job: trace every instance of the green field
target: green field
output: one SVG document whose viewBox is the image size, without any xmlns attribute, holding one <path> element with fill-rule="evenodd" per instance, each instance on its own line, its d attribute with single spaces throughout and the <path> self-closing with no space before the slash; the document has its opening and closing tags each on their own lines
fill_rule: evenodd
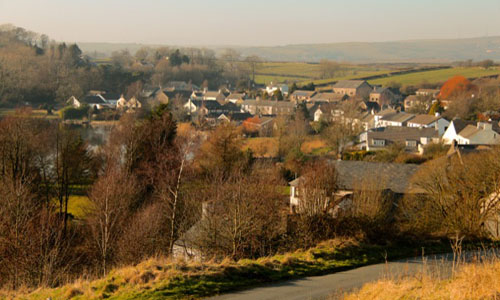
<svg viewBox="0 0 500 300">
<path fill-rule="evenodd" d="M 500 68 L 495 68 L 485 69 L 478 67 L 472 67 L 468 68 L 456 68 L 419 72 L 402 75 L 398 75 L 369 81 L 370 84 L 379 85 L 386 85 L 392 82 L 396 82 L 402 85 L 415 85 L 425 83 L 441 83 L 456 75 L 461 75 L 467 78 L 476 78 L 500 74 Z"/>
<path fill-rule="evenodd" d="M 46 110 L 41 110 L 35 109 L 31 111 L 31 117 L 36 118 L 56 119 L 60 118 L 59 117 L 58 113 L 54 111 L 52 115 L 48 115 Z M 16 109 L 11 109 L 4 108 L 0 109 L 0 117 L 3 116 L 13 115 L 16 113 Z"/>
<path fill-rule="evenodd" d="M 260 84 L 267 84 L 271 82 L 295 82 L 299 85 L 303 85 L 312 82 L 317 85 L 320 84 L 326 84 L 338 81 L 339 80 L 350 79 L 385 74 L 392 71 L 396 71 L 397 68 L 384 65 L 358 65 L 342 64 L 337 76 L 333 78 L 321 79 L 321 64 L 293 62 L 266 62 L 261 64 L 260 64 L 257 70 L 255 81 Z"/>
<path fill-rule="evenodd" d="M 79 219 L 83 219 L 92 205 L 88 197 L 86 196 L 73 195 L 69 197 L 68 206 L 68 213 L 72 214 L 75 218 Z"/>
</svg>

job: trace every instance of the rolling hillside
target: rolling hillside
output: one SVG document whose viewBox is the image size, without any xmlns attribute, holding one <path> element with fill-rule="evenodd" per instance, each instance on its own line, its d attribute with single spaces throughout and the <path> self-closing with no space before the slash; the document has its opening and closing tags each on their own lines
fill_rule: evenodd
<svg viewBox="0 0 500 300">
<path fill-rule="evenodd" d="M 500 37 L 483 37 L 479 38 L 455 39 L 417 40 L 385 42 L 362 42 L 294 45 L 290 45 L 266 47 L 252 47 L 204 46 L 221 53 L 225 48 L 235 48 L 244 55 L 257 55 L 268 61 L 290 61 L 316 62 L 322 59 L 327 59 L 357 63 L 388 62 L 439 62 L 439 63 L 470 59 L 479 60 L 487 59 L 500 60 Z M 145 45 L 137 44 L 90 43 L 78 43 L 84 52 L 90 53 L 95 52 L 109 55 L 113 51 L 128 49 L 133 53 Z M 153 47 L 158 45 L 148 45 Z"/>
</svg>

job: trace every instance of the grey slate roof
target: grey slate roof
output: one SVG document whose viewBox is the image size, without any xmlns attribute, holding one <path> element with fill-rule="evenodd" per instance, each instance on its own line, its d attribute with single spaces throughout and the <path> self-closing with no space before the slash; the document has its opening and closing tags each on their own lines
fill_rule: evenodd
<svg viewBox="0 0 500 300">
<path fill-rule="evenodd" d="M 171 91 L 167 90 L 163 90 L 163 93 L 170 99 L 175 99 L 178 95 L 180 98 L 189 99 L 192 94 L 192 92 L 188 90 L 177 90 Z"/>
<path fill-rule="evenodd" d="M 362 80 L 341 80 L 334 85 L 333 88 L 344 88 L 355 89 L 361 86 L 361 85 L 366 82 Z"/>
<path fill-rule="evenodd" d="M 473 125 L 476 124 L 475 122 L 471 121 L 467 121 L 460 119 L 457 118 L 452 120 L 456 133 L 459 134 L 463 129 L 469 125 Z"/>
<path fill-rule="evenodd" d="M 297 90 L 292 93 L 292 96 L 309 97 L 313 96 L 313 95 L 317 93 L 315 91 L 303 90 Z"/>
<path fill-rule="evenodd" d="M 367 132 L 368 140 L 374 139 L 387 140 L 395 142 L 404 142 L 408 140 L 413 140 L 420 141 L 420 138 L 424 137 L 431 138 L 438 138 L 440 133 L 434 128 L 426 128 L 408 127 L 391 126 L 387 127 L 377 128 Z"/>
<path fill-rule="evenodd" d="M 310 99 L 313 101 L 328 102 L 335 102 L 344 100 L 346 97 L 346 95 L 341 95 L 334 93 L 318 93 Z"/>
<path fill-rule="evenodd" d="M 106 94 L 101 94 L 101 96 L 105 98 L 107 100 L 116 100 L 120 99 L 121 95 L 117 93 L 104 93 Z"/>
<path fill-rule="evenodd" d="M 384 92 L 384 91 L 388 89 L 385 88 L 383 87 L 374 87 L 374 88 L 371 92 L 371 94 L 380 94 Z"/>
<path fill-rule="evenodd" d="M 441 116 L 430 115 L 426 114 L 421 114 L 417 115 L 412 119 L 408 122 L 411 123 L 423 125 L 427 125 L 432 123 L 442 118 Z"/>
<path fill-rule="evenodd" d="M 94 96 L 90 95 L 91 96 L 85 96 L 82 100 L 83 103 L 90 104 L 106 104 L 106 103 L 102 98 L 98 96 Z"/>
<path fill-rule="evenodd" d="M 416 115 L 406 113 L 404 112 L 394 112 L 396 113 L 391 113 L 386 115 L 381 119 L 385 121 L 400 122 L 405 122 L 410 120 L 414 118 L 415 116 Z"/>
<path fill-rule="evenodd" d="M 410 190 L 410 182 L 412 177 L 417 171 L 419 166 L 414 164 L 380 163 L 376 162 L 354 161 L 333 161 L 331 162 L 334 166 L 337 178 L 337 185 L 342 190 L 347 190 L 351 191 L 360 187 L 360 184 L 367 179 L 378 179 L 381 184 L 380 188 L 386 190 L 390 190 L 395 193 L 404 194 Z M 290 182 L 290 186 L 298 186 L 300 182 L 300 178 Z"/>
<path fill-rule="evenodd" d="M 197 107 L 202 107 L 203 105 L 209 110 L 221 109 L 221 105 L 216 101 L 212 101 L 196 100 L 191 100 L 191 103 L 195 105 Z"/>
<path fill-rule="evenodd" d="M 244 100 L 242 104 L 242 105 L 257 106 L 268 106 L 283 107 L 294 108 L 295 104 L 289 101 L 280 101 L 262 100 Z"/>
</svg>

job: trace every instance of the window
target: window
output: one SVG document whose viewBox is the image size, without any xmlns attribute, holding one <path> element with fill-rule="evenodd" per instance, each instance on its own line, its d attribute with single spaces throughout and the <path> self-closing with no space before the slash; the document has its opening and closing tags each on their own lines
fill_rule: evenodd
<svg viewBox="0 0 500 300">
<path fill-rule="evenodd" d="M 406 140 L 406 146 L 409 147 L 416 147 L 417 145 L 417 141 L 413 140 Z"/>
<path fill-rule="evenodd" d="M 373 145 L 376 146 L 385 146 L 385 140 L 378 139 L 374 139 L 372 142 Z"/>
</svg>

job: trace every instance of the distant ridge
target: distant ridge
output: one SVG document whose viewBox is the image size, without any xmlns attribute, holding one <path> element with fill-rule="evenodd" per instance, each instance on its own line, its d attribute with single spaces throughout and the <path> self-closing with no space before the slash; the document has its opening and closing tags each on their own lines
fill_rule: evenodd
<svg viewBox="0 0 500 300">
<path fill-rule="evenodd" d="M 294 61 L 317 62 L 323 59 L 327 59 L 357 63 L 392 62 L 450 62 L 469 59 L 478 60 L 490 59 L 495 60 L 500 60 L 500 36 L 487 37 L 456 39 L 436 39 L 381 42 L 354 42 L 319 44 L 305 44 L 263 47 L 231 47 L 246 55 L 257 55 L 268 61 Z M 84 52 L 92 53 L 94 51 L 108 55 L 113 51 L 128 49 L 132 54 L 145 44 L 90 43 L 78 43 Z M 219 52 L 228 47 L 222 46 L 206 46 Z M 160 45 L 146 45 L 154 47 Z"/>
</svg>

